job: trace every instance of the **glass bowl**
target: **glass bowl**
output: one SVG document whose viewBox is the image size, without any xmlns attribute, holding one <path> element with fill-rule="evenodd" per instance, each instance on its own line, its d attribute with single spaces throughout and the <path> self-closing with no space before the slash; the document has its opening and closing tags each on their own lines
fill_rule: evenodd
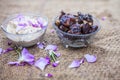
<svg viewBox="0 0 120 80">
<path fill-rule="evenodd" d="M 95 35 L 100 29 L 100 25 L 98 20 L 94 17 L 93 18 L 93 25 L 97 25 L 98 27 L 98 29 L 94 32 L 87 34 L 83 34 L 79 35 L 77 34 L 73 34 L 67 33 L 61 30 L 55 25 L 55 21 L 59 19 L 58 15 L 54 20 L 53 23 L 53 27 L 55 30 L 63 45 L 63 46 L 68 47 L 78 48 L 81 47 L 86 47 L 92 43 Z"/>
<path fill-rule="evenodd" d="M 27 13 L 26 15 L 26 13 L 22 15 L 27 16 L 37 17 L 40 18 L 38 17 L 42 18 L 47 22 L 46 26 L 43 26 L 45 27 L 40 30 L 36 32 L 24 34 L 15 34 L 11 33 L 6 30 L 8 22 L 11 20 L 15 19 L 18 14 L 15 14 L 9 17 L 2 23 L 1 28 L 4 33 L 8 39 L 12 41 L 12 43 L 13 43 L 18 46 L 29 47 L 35 45 L 37 42 L 42 41 L 48 25 L 48 18 L 47 17 L 36 14 L 29 14 Z"/>
</svg>

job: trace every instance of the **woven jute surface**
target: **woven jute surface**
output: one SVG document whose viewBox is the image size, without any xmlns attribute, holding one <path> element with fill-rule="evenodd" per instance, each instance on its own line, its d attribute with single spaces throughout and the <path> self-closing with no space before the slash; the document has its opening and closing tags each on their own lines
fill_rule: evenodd
<svg viewBox="0 0 120 80">
<path fill-rule="evenodd" d="M 51 66 L 47 66 L 47 67 L 44 72 L 38 69 L 33 66 L 12 66 L 12 67 L 7 64 L 10 61 L 14 61 L 17 59 L 14 51 L 11 52 L 0 56 L 0 80 L 120 80 L 120 9 L 119 11 L 120 5 L 120 0 L 0 0 L 0 23 L 2 23 L 7 16 L 12 14 L 19 13 L 37 13 L 46 15 L 49 19 L 49 25 L 44 39 L 46 40 L 48 44 L 54 44 L 58 45 L 59 49 L 58 52 L 59 52 L 63 55 L 58 59 L 60 60 L 60 64 L 58 67 L 54 68 Z M 87 48 L 75 49 L 68 48 L 68 49 L 64 48 L 60 42 L 59 38 L 57 37 L 56 33 L 52 34 L 51 35 L 52 24 L 53 18 L 62 10 L 63 10 L 67 12 L 76 12 L 80 11 L 85 13 L 89 13 L 93 15 L 99 19 L 101 25 L 101 29 L 97 35 L 95 37 L 94 43 L 88 47 Z M 83 57 L 85 53 L 95 54 L 97 57 L 97 62 L 93 63 L 89 63 L 85 62 L 78 68 L 73 69 L 69 69 L 68 66 L 74 59 L 79 59 Z M 31 53 L 35 55 L 36 59 L 40 57 L 44 57 L 46 53 L 44 50 L 40 50 L 36 46 L 27 49 L 31 52 Z M 0 47 L 4 48 L 5 50 L 8 46 L 7 45 L 7 39 L 1 30 L 0 31 Z M 51 73 L 55 76 L 54 77 L 49 79 L 42 76 L 45 73 Z M 104 22 L 103 20 L 102 22 L 101 17 L 106 16 L 107 18 Z"/>
</svg>

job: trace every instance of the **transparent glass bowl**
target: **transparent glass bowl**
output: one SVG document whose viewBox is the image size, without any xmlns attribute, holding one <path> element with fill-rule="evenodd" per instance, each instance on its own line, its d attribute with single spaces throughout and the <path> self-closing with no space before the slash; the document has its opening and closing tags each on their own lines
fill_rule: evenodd
<svg viewBox="0 0 120 80">
<path fill-rule="evenodd" d="M 79 34 L 73 34 L 67 33 L 61 30 L 55 25 L 55 21 L 58 20 L 58 17 L 56 17 L 53 22 L 53 26 L 56 31 L 57 34 L 61 41 L 65 47 L 72 47 L 77 48 L 82 47 L 86 47 L 93 42 L 94 36 L 100 29 L 100 25 L 98 20 L 97 19 L 93 17 L 93 25 L 98 25 L 98 29 L 94 32 L 87 34 L 77 35 Z"/>
<path fill-rule="evenodd" d="M 37 42 L 42 41 L 48 25 L 48 18 L 47 17 L 36 14 L 24 14 L 22 15 L 26 16 L 40 17 L 44 19 L 45 19 L 45 20 L 47 23 L 47 25 L 42 29 L 38 31 L 33 33 L 23 34 L 15 34 L 7 32 L 7 30 L 6 30 L 8 22 L 13 19 L 17 17 L 16 16 L 19 14 L 15 14 L 9 17 L 2 23 L 1 28 L 3 32 L 4 32 L 8 39 L 12 41 L 15 45 L 19 46 L 28 47 L 35 45 Z"/>
</svg>

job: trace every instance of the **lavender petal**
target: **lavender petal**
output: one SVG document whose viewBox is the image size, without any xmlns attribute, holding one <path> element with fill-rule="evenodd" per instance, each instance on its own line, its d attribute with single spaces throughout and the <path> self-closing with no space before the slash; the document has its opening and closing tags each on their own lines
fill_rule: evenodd
<svg viewBox="0 0 120 80">
<path fill-rule="evenodd" d="M 103 21 L 107 19 L 108 18 L 104 16 L 104 17 L 101 18 Z"/>
<path fill-rule="evenodd" d="M 22 26 L 17 26 L 16 31 L 17 32 L 22 29 L 26 27 Z"/>
<path fill-rule="evenodd" d="M 25 48 L 24 47 L 18 60 L 19 61 L 11 62 L 7 63 L 10 65 L 14 65 L 21 66 L 25 65 L 26 63 L 32 65 L 34 64 L 34 56 L 28 52 L 29 51 Z"/>
<path fill-rule="evenodd" d="M 40 59 L 35 62 L 35 66 L 42 70 L 42 72 L 49 63 L 49 60 L 45 58 L 41 57 Z"/>
<path fill-rule="evenodd" d="M 2 52 L 5 53 L 15 50 L 12 48 L 7 48 L 7 49 Z"/>
<path fill-rule="evenodd" d="M 80 64 L 84 63 L 83 62 L 83 58 L 82 60 L 74 60 L 69 66 L 69 68 L 76 68 L 80 66 Z"/>
<path fill-rule="evenodd" d="M 57 67 L 59 65 L 59 61 L 57 61 L 52 64 L 53 67 Z"/>
<path fill-rule="evenodd" d="M 41 18 L 38 18 L 37 20 L 38 24 L 40 24 L 43 29 L 46 25 L 47 27 L 47 22 Z"/>
<path fill-rule="evenodd" d="M 1 47 L 0 49 L 0 54 L 2 54 L 3 53 L 3 49 Z"/>
<path fill-rule="evenodd" d="M 48 61 L 48 66 L 50 63 L 50 57 L 48 56 L 47 55 L 45 59 Z"/>
<path fill-rule="evenodd" d="M 32 24 L 32 26 L 36 28 L 40 26 L 37 24 Z"/>
<path fill-rule="evenodd" d="M 96 62 L 97 58 L 95 55 L 94 55 L 87 54 L 85 55 L 84 56 L 87 61 L 87 62 L 91 63 Z"/>
<path fill-rule="evenodd" d="M 37 45 L 40 49 L 44 49 L 44 45 L 45 47 L 44 43 L 38 43 Z"/>
<path fill-rule="evenodd" d="M 55 45 L 46 45 L 48 46 L 44 49 L 46 50 L 50 50 L 57 51 L 58 47 Z"/>
<path fill-rule="evenodd" d="M 17 61 L 15 62 L 10 62 L 7 64 L 12 65 L 19 65 L 19 62 Z"/>
<path fill-rule="evenodd" d="M 25 23 L 21 23 L 17 25 L 20 27 L 21 25 L 22 27 L 26 27 L 28 25 Z"/>
<path fill-rule="evenodd" d="M 50 73 L 46 73 L 45 76 L 49 78 L 50 78 L 54 76 Z"/>
<path fill-rule="evenodd" d="M 62 55 L 59 53 L 54 54 L 58 57 L 60 57 Z"/>
<path fill-rule="evenodd" d="M 30 64 L 34 62 L 34 56 L 28 52 L 29 51 L 25 48 L 24 47 L 21 53 L 21 57 L 18 59 L 21 60 L 22 58 L 23 61 L 29 63 Z"/>
<path fill-rule="evenodd" d="M 14 19 L 18 22 L 19 22 L 23 20 L 24 18 L 25 17 L 21 14 L 18 14 L 16 18 Z"/>
<path fill-rule="evenodd" d="M 56 31 L 53 29 L 52 28 L 51 33 L 54 33 Z"/>
</svg>

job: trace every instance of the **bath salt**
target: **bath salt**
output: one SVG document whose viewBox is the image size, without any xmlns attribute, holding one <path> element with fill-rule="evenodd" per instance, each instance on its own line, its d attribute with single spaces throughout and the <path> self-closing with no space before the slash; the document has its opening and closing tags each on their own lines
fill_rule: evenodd
<svg viewBox="0 0 120 80">
<path fill-rule="evenodd" d="M 38 18 L 34 17 L 27 16 L 23 16 L 21 20 L 18 21 L 16 18 L 8 22 L 7 27 L 7 32 L 15 34 L 24 34 L 33 33 L 38 31 L 42 29 L 42 22 L 41 25 L 38 21 Z M 43 21 L 44 21 L 44 20 L 43 19 Z"/>
<path fill-rule="evenodd" d="M 18 15 L 17 17 L 9 21 L 6 28 L 7 32 L 14 34 L 19 34 L 17 35 L 22 34 L 23 35 L 30 34 L 26 37 L 27 36 L 19 37 L 15 37 L 14 35 L 14 38 L 10 36 L 7 36 L 12 40 L 17 42 L 20 41 L 24 41 L 28 42 L 34 40 L 38 38 L 44 34 L 44 29 L 47 25 L 47 21 L 46 23 L 45 19 L 41 18 L 42 17 L 29 16 Z M 37 33 L 38 32 L 40 33 Z"/>
</svg>

